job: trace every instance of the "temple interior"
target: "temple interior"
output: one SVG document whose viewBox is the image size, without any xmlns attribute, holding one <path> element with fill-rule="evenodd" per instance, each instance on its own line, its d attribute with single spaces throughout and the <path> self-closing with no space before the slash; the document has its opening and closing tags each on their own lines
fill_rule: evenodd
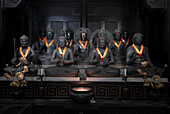
<svg viewBox="0 0 170 114">
<path fill-rule="evenodd" d="M 168 61 L 170 61 L 169 49 L 170 27 L 170 0 L 0 0 L 0 79 L 0 114 L 6 114 L 10 113 L 19 114 L 63 114 L 67 113 L 82 114 L 92 114 L 96 113 L 101 114 L 155 114 L 166 114 L 170 113 L 170 81 Z"/>
</svg>

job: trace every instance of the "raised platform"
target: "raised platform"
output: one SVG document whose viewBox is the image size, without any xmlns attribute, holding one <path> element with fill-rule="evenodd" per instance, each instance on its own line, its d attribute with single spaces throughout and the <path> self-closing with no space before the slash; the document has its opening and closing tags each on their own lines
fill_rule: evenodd
<svg viewBox="0 0 170 114">
<path fill-rule="evenodd" d="M 42 97 L 47 99 L 54 98 L 70 98 L 71 89 L 72 87 L 81 86 L 87 86 L 92 88 L 94 92 L 94 97 L 97 98 L 117 98 L 124 99 L 124 92 L 125 83 L 123 79 L 121 77 L 117 78 L 93 78 L 87 77 L 86 80 L 80 80 L 80 77 L 43 77 L 43 82 L 41 83 L 40 79 L 37 75 L 37 77 L 26 77 L 27 83 L 27 87 L 19 88 L 23 93 L 22 98 L 40 98 L 40 95 L 44 96 Z M 134 79 L 132 78 L 127 84 L 128 92 L 127 90 L 128 99 L 151 99 L 152 96 L 150 92 L 157 92 L 153 94 L 158 94 L 158 98 L 160 99 L 164 99 L 165 100 L 169 98 L 170 84 L 167 79 L 163 79 L 163 83 L 165 87 L 158 90 L 156 89 L 152 89 L 152 87 L 147 87 L 143 86 L 144 83 L 142 79 Z M 10 87 L 9 85 L 11 81 L 12 80 L 7 80 L 6 77 L 0 77 L 0 98 L 12 98 L 14 94 L 14 90 L 18 87 Z M 39 89 L 43 87 L 43 91 Z"/>
<path fill-rule="evenodd" d="M 26 76 L 27 83 L 28 87 L 19 88 L 23 93 L 22 97 L 25 98 L 40 98 L 40 96 L 47 99 L 54 98 L 70 98 L 70 94 L 72 87 L 81 86 L 87 86 L 92 88 L 94 92 L 94 97 L 97 98 L 115 98 L 124 99 L 125 95 L 125 90 L 128 90 L 126 91 L 127 93 L 128 99 L 152 99 L 152 97 L 156 94 L 158 94 L 158 99 L 163 99 L 165 100 L 169 98 L 170 92 L 169 94 L 170 88 L 170 83 L 167 78 L 162 77 L 162 83 L 164 84 L 164 88 L 158 89 L 154 89 L 151 87 L 147 87 L 143 86 L 144 82 L 143 78 L 141 77 L 128 76 L 127 79 L 127 83 L 125 83 L 124 76 L 123 77 L 124 72 L 123 71 L 124 67 L 120 66 L 119 67 L 121 70 L 121 75 L 116 77 L 87 77 L 85 71 L 85 69 L 90 67 L 94 67 L 96 66 L 88 65 L 72 65 L 75 67 L 79 69 L 79 73 L 78 77 L 48 77 L 44 75 L 42 83 L 41 80 L 40 76 L 34 75 Z M 9 85 L 12 80 L 8 80 L 6 77 L 2 76 L 0 78 L 0 98 L 12 98 L 14 94 L 14 91 L 16 87 L 10 87 Z M 43 68 L 47 68 L 53 66 L 51 65 L 44 65 L 39 67 Z M 151 77 L 147 77 L 149 81 L 150 79 L 151 81 Z M 128 86 L 125 88 L 126 84 Z"/>
</svg>

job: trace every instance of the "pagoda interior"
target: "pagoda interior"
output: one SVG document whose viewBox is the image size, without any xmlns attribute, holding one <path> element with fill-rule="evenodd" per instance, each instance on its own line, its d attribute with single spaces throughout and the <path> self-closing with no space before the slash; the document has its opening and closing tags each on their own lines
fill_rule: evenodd
<svg viewBox="0 0 170 114">
<path fill-rule="evenodd" d="M 151 114 L 166 114 L 170 113 L 170 77 L 168 72 L 170 57 L 169 53 L 170 23 L 170 0 L 0 0 L 0 76 L 0 114 L 6 114 L 10 113 L 21 114 L 63 114 L 67 113 L 84 114 L 91 114 L 95 113 L 102 114 Z M 141 34 L 143 39 L 142 46 L 147 47 L 150 60 L 155 67 L 160 70 L 159 73 L 147 74 L 141 71 L 140 75 L 132 74 L 128 74 L 128 69 L 132 70 L 136 69 L 127 63 L 128 48 L 133 46 L 136 32 Z M 93 99 L 88 103 L 75 103 L 72 99 L 71 94 L 74 87 L 88 87 L 92 89 L 93 93 Z M 124 32 L 128 32 L 129 43 L 127 46 L 125 40 L 125 52 L 122 59 L 116 63 L 115 62 L 118 55 L 114 55 L 115 52 L 114 47 L 120 51 L 118 45 L 113 45 L 118 36 L 115 35 L 120 32 L 120 37 L 124 39 Z M 103 36 L 107 42 L 109 57 L 113 55 L 114 63 L 105 66 L 106 58 L 102 58 L 97 50 L 102 44 Z M 44 37 L 45 41 L 51 38 L 51 42 L 53 37 L 54 41 L 53 43 L 42 43 L 43 46 L 47 46 L 45 50 L 49 55 L 40 53 L 40 48 L 38 52 L 33 49 L 35 44 L 42 38 L 42 33 L 46 34 Z M 60 52 L 59 47 L 62 46 L 62 41 L 68 43 L 67 30 L 71 30 L 74 42 L 72 48 L 68 46 L 65 55 Z M 10 74 L 12 70 L 5 70 L 5 68 L 13 69 L 11 61 L 18 53 L 15 51 L 18 49 L 24 60 L 17 58 L 21 64 L 18 64 L 19 71 L 15 69 L 17 73 Z M 26 68 L 24 65 L 24 71 L 20 71 L 25 61 L 26 55 L 32 51 L 34 51 L 36 62 L 31 62 Z M 24 40 L 31 48 L 30 52 L 23 52 L 26 54 L 21 54 L 22 40 Z M 51 63 L 55 50 L 60 53 L 58 62 Z M 99 57 L 95 57 L 102 66 L 98 66 L 92 63 L 92 56 L 98 53 Z M 89 44 L 80 44 L 80 39 L 83 39 L 84 32 Z M 55 48 L 49 49 L 53 53 L 48 52 L 48 48 L 54 44 Z M 143 54 L 139 54 L 139 59 L 148 52 L 144 51 Z M 58 60 L 58 55 L 56 54 L 54 59 Z M 19 72 L 24 75 L 15 75 Z M 35 73 L 29 73 L 31 69 Z M 122 46 L 124 41 L 121 39 Z M 88 50 L 89 53 L 83 53 Z M 86 54 L 89 58 L 85 58 Z M 10 71 L 8 74 L 6 71 Z"/>
</svg>

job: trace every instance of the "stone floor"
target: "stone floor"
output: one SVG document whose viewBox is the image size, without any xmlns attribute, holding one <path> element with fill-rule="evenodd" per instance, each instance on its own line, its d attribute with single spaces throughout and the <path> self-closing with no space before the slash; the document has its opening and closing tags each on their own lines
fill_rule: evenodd
<svg viewBox="0 0 170 114">
<path fill-rule="evenodd" d="M 96 103 L 92 104 L 92 103 L 83 104 L 79 104 L 74 102 L 70 99 L 22 99 L 18 100 L 8 99 L 0 99 L 0 114 L 71 114 L 96 114 L 94 113 L 101 114 L 169 114 L 170 112 L 170 106 L 168 102 L 166 101 L 161 101 L 141 100 L 129 100 L 111 99 L 95 99 Z"/>
</svg>

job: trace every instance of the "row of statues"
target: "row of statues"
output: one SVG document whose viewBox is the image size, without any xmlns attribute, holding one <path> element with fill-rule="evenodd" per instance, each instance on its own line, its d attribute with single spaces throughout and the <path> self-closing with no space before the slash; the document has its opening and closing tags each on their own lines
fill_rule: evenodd
<svg viewBox="0 0 170 114">
<path fill-rule="evenodd" d="M 20 37 L 20 48 L 17 49 L 13 58 L 12 61 L 13 66 L 5 68 L 5 72 L 11 72 L 7 69 L 12 69 L 12 72 L 16 72 L 18 68 L 14 67 L 20 62 L 21 57 L 27 59 L 21 64 L 28 66 L 29 73 L 36 74 L 38 68 L 35 64 L 54 64 L 58 65 L 54 67 L 50 67 L 46 69 L 46 74 L 51 76 L 57 74 L 61 76 L 70 76 L 68 75 L 74 76 L 78 74 L 78 69 L 69 65 L 74 64 L 91 64 L 96 65 L 96 67 L 88 68 L 86 69 L 86 73 L 90 76 L 94 75 L 99 76 L 107 76 L 120 75 L 120 69 L 113 66 L 108 65 L 128 65 L 128 75 L 139 75 L 138 69 L 141 69 L 149 74 L 160 74 L 160 69 L 155 67 L 150 60 L 148 49 L 142 44 L 143 36 L 141 33 L 135 33 L 133 37 L 131 43 L 128 34 L 128 32 L 124 32 L 122 36 L 121 30 L 116 29 L 113 36 L 109 31 L 101 29 L 97 30 L 91 34 L 90 30 L 86 28 L 80 28 L 79 33 L 79 37 L 74 39 L 74 32 L 70 29 L 64 31 L 62 30 L 58 38 L 54 38 L 55 34 L 52 28 L 47 29 L 47 31 L 43 30 L 41 35 L 38 40 L 33 45 L 29 45 L 29 38 L 24 35 Z"/>
</svg>

